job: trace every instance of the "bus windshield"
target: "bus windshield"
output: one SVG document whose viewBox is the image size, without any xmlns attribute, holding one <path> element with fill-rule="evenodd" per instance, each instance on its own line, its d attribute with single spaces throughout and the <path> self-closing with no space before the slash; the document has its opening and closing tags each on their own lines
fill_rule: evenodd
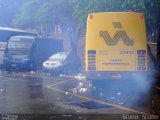
<svg viewBox="0 0 160 120">
<path fill-rule="evenodd" d="M 33 43 L 33 39 L 21 38 L 13 38 L 12 40 L 11 38 L 8 44 L 8 49 L 15 49 L 13 48 L 18 49 L 30 49 Z"/>
<path fill-rule="evenodd" d="M 8 53 L 11 54 L 24 54 L 22 55 L 29 54 L 30 53 L 33 42 L 33 39 L 23 38 L 12 38 L 9 40 L 8 47 Z"/>
</svg>

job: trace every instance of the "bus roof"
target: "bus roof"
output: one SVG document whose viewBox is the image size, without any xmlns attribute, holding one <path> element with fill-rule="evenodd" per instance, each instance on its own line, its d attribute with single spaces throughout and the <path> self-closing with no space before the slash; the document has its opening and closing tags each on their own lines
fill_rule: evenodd
<svg viewBox="0 0 160 120">
<path fill-rule="evenodd" d="M 6 27 L 0 27 L 0 31 L 11 32 L 15 32 L 27 34 L 34 35 L 38 35 L 38 33 L 33 31 L 24 30 L 12 28 Z"/>
<path fill-rule="evenodd" d="M 93 15 L 97 15 L 100 14 L 109 13 L 113 14 L 114 12 L 114 14 L 117 13 L 115 14 L 120 13 L 118 14 L 125 13 L 130 13 L 141 14 L 143 13 L 134 12 L 136 11 L 127 10 L 126 11 L 122 11 L 112 12 L 99 12 L 91 13 L 87 16 Z"/>
<path fill-rule="evenodd" d="M 34 39 L 34 36 L 30 36 L 26 35 L 23 36 L 23 35 L 19 36 L 14 36 L 10 38 L 23 38 Z"/>
</svg>

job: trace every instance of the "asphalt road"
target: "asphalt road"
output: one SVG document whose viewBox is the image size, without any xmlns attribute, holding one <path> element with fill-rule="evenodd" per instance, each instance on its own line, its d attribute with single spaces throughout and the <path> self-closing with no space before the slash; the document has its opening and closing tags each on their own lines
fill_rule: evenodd
<svg viewBox="0 0 160 120">
<path fill-rule="evenodd" d="M 120 91 L 116 91 L 114 95 L 108 96 L 107 97 L 99 90 L 94 97 L 93 93 L 97 88 L 87 81 L 83 75 L 71 76 L 63 75 L 55 76 L 48 74 L 30 72 L 32 73 L 12 73 L 8 74 L 8 73 L 1 72 L 0 75 L 0 113 L 3 114 L 9 113 L 10 114 L 144 114 L 148 112 L 148 109 L 144 106 L 140 106 L 133 104 L 129 102 L 131 98 L 123 95 Z"/>
</svg>

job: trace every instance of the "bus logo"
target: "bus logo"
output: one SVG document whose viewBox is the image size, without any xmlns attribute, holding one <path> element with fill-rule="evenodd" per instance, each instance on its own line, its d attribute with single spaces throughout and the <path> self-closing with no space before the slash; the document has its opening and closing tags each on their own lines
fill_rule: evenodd
<svg viewBox="0 0 160 120">
<path fill-rule="evenodd" d="M 99 32 L 99 36 L 103 38 L 105 42 L 108 46 L 116 46 L 117 45 L 119 40 L 122 39 L 123 43 L 127 46 L 133 46 L 134 45 L 134 41 L 131 39 L 129 37 L 126 32 L 127 31 L 121 30 L 117 30 L 112 39 L 112 37 L 111 37 L 107 31 L 101 31 Z M 123 29 L 123 28 L 120 22 L 114 22 L 112 23 L 114 28 L 117 29 Z"/>
</svg>

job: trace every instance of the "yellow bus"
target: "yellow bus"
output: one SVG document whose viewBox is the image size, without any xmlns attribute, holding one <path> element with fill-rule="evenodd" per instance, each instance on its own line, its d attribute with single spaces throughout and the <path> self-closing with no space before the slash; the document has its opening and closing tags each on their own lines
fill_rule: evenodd
<svg viewBox="0 0 160 120">
<path fill-rule="evenodd" d="M 107 12 L 93 13 L 88 15 L 87 26 L 86 38 L 85 63 L 85 67 L 87 75 L 87 79 L 96 79 L 123 78 L 123 77 L 135 75 L 141 73 L 145 73 L 147 70 L 147 42 L 146 33 L 145 18 L 143 13 L 138 13 L 130 11 L 131 12 Z"/>
</svg>

